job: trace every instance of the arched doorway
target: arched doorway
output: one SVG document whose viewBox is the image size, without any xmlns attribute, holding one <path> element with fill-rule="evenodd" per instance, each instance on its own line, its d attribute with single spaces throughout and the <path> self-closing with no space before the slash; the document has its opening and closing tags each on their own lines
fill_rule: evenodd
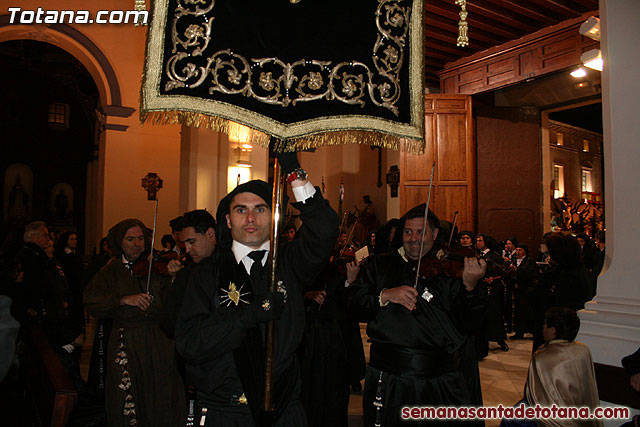
<svg viewBox="0 0 640 427">
<path fill-rule="evenodd" d="M 13 40 L 0 43 L 0 78 L 7 83 L 4 88 L 0 105 L 0 133 L 2 141 L 0 145 L 0 168 L 3 184 L 0 188 L 3 217 L 3 236 L 12 228 L 34 220 L 45 220 L 55 232 L 70 229 L 84 234 L 86 221 L 87 165 L 97 157 L 97 119 L 100 103 L 99 91 L 90 73 L 77 59 L 66 51 L 49 43 L 31 40 Z M 15 173 L 9 177 L 5 172 L 16 170 L 15 164 L 25 165 L 32 173 L 30 188 L 24 189 L 29 209 L 16 210 L 11 204 L 16 204 L 5 192 L 12 190 L 17 183 L 4 182 L 8 179 L 21 179 Z"/>
</svg>

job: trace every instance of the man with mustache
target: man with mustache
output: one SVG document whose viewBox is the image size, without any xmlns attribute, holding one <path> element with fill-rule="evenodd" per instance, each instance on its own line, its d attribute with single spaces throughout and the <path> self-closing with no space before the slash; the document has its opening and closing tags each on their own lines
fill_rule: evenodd
<svg viewBox="0 0 640 427">
<path fill-rule="evenodd" d="M 420 205 L 407 212 L 401 220 L 390 253 L 376 256 L 365 265 L 353 286 L 354 295 L 349 306 L 358 313 L 361 321 L 368 321 L 367 334 L 371 339 L 370 362 L 367 368 L 363 398 L 365 425 L 401 426 L 406 424 L 401 408 L 405 406 L 461 406 L 479 403 L 479 380 L 472 345 L 467 337 L 484 313 L 484 302 L 474 288 L 487 267 L 483 259 L 465 258 L 462 279 L 455 279 L 440 274 L 420 278 L 414 288 L 418 260 L 423 257 L 421 263 L 429 262 L 435 254 L 432 250 L 439 231 L 439 219 L 429 210 L 427 226 L 424 227 L 425 205 Z"/>
</svg>

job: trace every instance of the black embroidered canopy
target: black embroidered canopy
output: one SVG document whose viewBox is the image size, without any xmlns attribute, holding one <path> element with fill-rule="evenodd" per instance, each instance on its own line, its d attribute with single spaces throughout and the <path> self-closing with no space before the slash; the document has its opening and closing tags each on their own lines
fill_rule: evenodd
<svg viewBox="0 0 640 427">
<path fill-rule="evenodd" d="M 253 128 L 252 141 L 267 145 L 270 135 L 286 141 L 291 149 L 349 142 L 363 143 L 400 149 L 400 139 L 404 138 L 404 149 L 415 152 L 422 152 L 424 128 L 423 97 L 423 1 L 414 0 L 195 0 L 156 0 L 149 34 L 141 106 L 142 121 L 161 123 L 183 123 L 195 126 L 206 126 L 219 131 L 228 131 L 228 121 L 234 121 Z"/>
</svg>

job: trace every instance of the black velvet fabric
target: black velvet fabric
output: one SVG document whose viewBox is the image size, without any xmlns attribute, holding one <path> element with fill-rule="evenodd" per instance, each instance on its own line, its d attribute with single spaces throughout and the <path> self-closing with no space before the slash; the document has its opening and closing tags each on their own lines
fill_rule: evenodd
<svg viewBox="0 0 640 427">
<path fill-rule="evenodd" d="M 406 124 L 410 123 L 409 56 L 409 34 L 407 30 L 410 14 L 404 14 L 392 6 L 389 12 L 383 8 L 379 22 L 388 35 L 384 37 L 377 24 L 376 13 L 378 2 L 354 0 L 304 0 L 297 4 L 291 4 L 289 0 L 217 0 L 209 12 L 201 15 L 191 13 L 196 9 L 207 10 L 213 0 L 206 0 L 195 5 L 181 1 L 170 0 L 168 9 L 162 69 L 166 70 L 176 52 L 191 54 L 174 62 L 176 73 L 184 76 L 185 67 L 193 63 L 197 72 L 185 80 L 186 87 L 165 86 L 171 79 L 163 71 L 160 84 L 160 95 L 181 95 L 228 103 L 263 115 L 284 124 L 289 124 L 329 116 L 358 115 L 374 117 Z M 342 102 L 334 98 L 300 102 L 293 102 L 301 97 L 296 89 L 304 86 L 304 91 L 315 95 L 326 91 L 331 70 L 336 72 L 333 82 L 337 96 L 345 96 L 349 89 L 343 85 L 348 74 L 360 77 L 364 106 Z M 390 83 L 383 71 L 385 62 L 403 61 L 398 73 L 401 95 L 395 111 L 371 102 L 371 88 Z M 258 100 L 241 91 L 248 79 L 252 79 L 252 89 L 257 95 L 266 96 L 274 94 L 259 86 L 263 73 L 272 73 L 273 79 L 279 79 L 280 93 L 293 101 L 286 106 L 272 104 Z M 218 82 L 236 93 L 227 94 L 217 90 L 210 91 L 213 74 L 209 71 L 205 82 L 196 87 L 209 60 L 214 57 L 209 68 L 211 72 L 218 65 Z M 276 58 L 285 64 L 294 64 L 292 85 L 287 91 L 285 67 L 271 63 L 260 66 L 254 61 L 262 58 Z M 319 72 L 323 77 L 322 85 L 314 88 L 301 80 L 311 72 Z M 194 50 L 199 46 L 204 46 L 204 32 L 207 22 L 211 23 L 211 39 L 199 56 Z M 172 38 L 175 33 L 182 42 L 189 40 L 186 34 L 191 34 L 192 45 L 173 44 Z M 413 1 L 399 0 L 397 6 L 407 8 L 412 7 Z M 187 10 L 178 20 L 178 2 Z M 312 60 L 327 62 L 326 67 L 311 65 Z M 404 36 L 404 46 L 389 40 Z M 347 66 L 336 70 L 335 65 L 346 61 Z M 397 90 L 391 82 L 389 89 L 393 94 Z M 233 76 L 232 62 L 239 74 Z M 240 61 L 235 54 L 242 56 L 247 62 Z M 220 55 L 219 52 L 228 50 L 228 54 Z M 389 47 L 400 48 L 391 52 Z M 201 36 L 193 36 L 201 30 Z"/>
</svg>

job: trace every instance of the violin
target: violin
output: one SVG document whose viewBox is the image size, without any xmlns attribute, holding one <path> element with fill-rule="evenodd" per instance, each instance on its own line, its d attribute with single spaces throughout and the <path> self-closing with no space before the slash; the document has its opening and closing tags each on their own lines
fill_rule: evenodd
<svg viewBox="0 0 640 427">
<path fill-rule="evenodd" d="M 355 262 L 355 248 L 351 245 L 345 245 L 347 246 L 337 253 L 339 255 L 332 259 L 332 263 L 334 264 L 336 268 L 341 274 L 346 275 L 346 265 L 352 262 Z"/>
<path fill-rule="evenodd" d="M 179 260 L 184 265 L 187 260 L 187 254 L 181 256 L 174 251 L 163 252 L 153 249 L 153 256 L 152 271 L 161 276 L 170 276 L 168 269 L 168 263 L 174 260 Z M 148 252 L 140 256 L 133 264 L 132 269 L 134 275 L 141 277 L 146 277 L 149 272 L 149 259 Z"/>
<path fill-rule="evenodd" d="M 431 277 L 437 275 L 443 275 L 454 278 L 461 278 L 464 270 L 464 258 L 478 258 L 476 251 L 471 247 L 449 247 L 444 245 L 438 248 L 438 246 L 428 254 L 424 255 L 420 262 L 420 266 L 419 273 L 421 277 Z"/>
</svg>

